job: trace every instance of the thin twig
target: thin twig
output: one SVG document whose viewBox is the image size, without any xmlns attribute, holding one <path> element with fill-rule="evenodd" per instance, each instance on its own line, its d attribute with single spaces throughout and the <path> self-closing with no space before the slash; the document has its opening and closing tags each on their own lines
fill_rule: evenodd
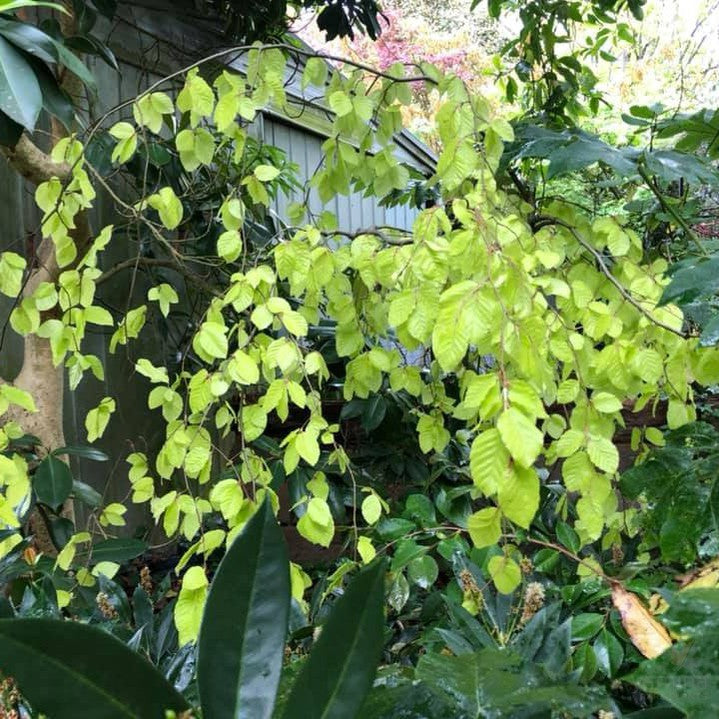
<svg viewBox="0 0 719 719">
<path fill-rule="evenodd" d="M 182 275 L 208 293 L 218 297 L 222 296 L 220 292 L 202 279 L 200 276 L 188 269 L 181 260 L 176 260 L 160 258 L 140 257 L 134 257 L 119 263 L 106 271 L 96 280 L 96 284 L 99 285 L 108 280 L 116 274 L 126 269 L 135 268 L 139 266 L 154 267 L 163 267 L 173 269 Z"/>
<path fill-rule="evenodd" d="M 413 243 L 414 239 L 410 231 L 400 228 L 392 226 L 375 226 L 352 232 L 334 230 L 322 234 L 329 236 L 340 236 L 353 240 L 361 236 L 375 236 L 387 244 L 392 245 L 408 245 Z M 387 232 L 396 233 L 401 236 L 394 237 L 387 234 Z"/>
<path fill-rule="evenodd" d="M 645 168 L 642 164 L 638 164 L 638 172 L 658 201 L 664 211 L 671 215 L 676 222 L 695 245 L 703 256 L 707 257 L 708 253 L 697 235 L 691 228 L 686 221 L 667 201 Z"/>
</svg>

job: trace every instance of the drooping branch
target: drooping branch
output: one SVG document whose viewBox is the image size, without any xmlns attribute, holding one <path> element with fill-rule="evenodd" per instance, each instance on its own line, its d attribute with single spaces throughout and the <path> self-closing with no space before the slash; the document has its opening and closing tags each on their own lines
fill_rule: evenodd
<svg viewBox="0 0 719 719">
<path fill-rule="evenodd" d="M 653 324 L 681 337 L 686 338 L 684 333 L 656 318 L 638 302 L 612 273 L 601 254 L 577 232 L 573 226 L 557 218 L 542 216 L 535 217 L 534 227 L 538 228 L 552 225 L 560 226 L 568 230 L 577 242 L 593 256 L 600 270 L 615 287 L 623 298 Z"/>
<path fill-rule="evenodd" d="M 86 136 L 85 143 L 89 142 L 110 117 L 116 114 L 126 107 L 130 107 L 141 98 L 158 90 L 172 80 L 184 76 L 193 69 L 234 55 L 238 56 L 251 51 L 260 51 L 274 49 L 278 49 L 288 53 L 307 58 L 315 57 L 330 62 L 341 62 L 356 69 L 367 72 L 378 78 L 386 79 L 399 84 L 410 84 L 420 82 L 425 82 L 434 85 L 438 84 L 436 79 L 423 73 L 414 74 L 400 77 L 388 72 L 381 71 L 366 64 L 354 61 L 348 58 L 322 52 L 311 51 L 285 43 L 273 43 L 260 45 L 243 45 L 228 47 L 208 55 L 164 76 L 130 99 L 122 101 L 109 109 L 92 123 Z M 406 67 L 415 67 L 411 63 Z"/>
<path fill-rule="evenodd" d="M 414 240 L 412 233 L 405 229 L 393 226 L 386 225 L 382 225 L 362 229 L 354 232 L 335 230 L 323 233 L 327 236 L 338 236 L 353 240 L 358 237 L 367 235 L 376 237 L 386 244 L 398 246 L 412 244 Z"/>
</svg>

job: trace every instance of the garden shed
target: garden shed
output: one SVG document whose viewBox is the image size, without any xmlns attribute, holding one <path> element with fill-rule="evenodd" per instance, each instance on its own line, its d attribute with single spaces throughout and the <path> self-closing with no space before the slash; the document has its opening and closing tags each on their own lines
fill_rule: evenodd
<svg viewBox="0 0 719 719">
<path fill-rule="evenodd" d="M 227 43 L 218 24 L 189 2 L 166 2 L 162 0 L 146 0 L 120 4 L 112 23 L 104 22 L 103 34 L 118 61 L 119 71 L 95 57 L 87 61 L 99 86 L 96 98 L 88 98 L 88 118 L 92 121 L 169 75 L 179 72 L 198 58 L 222 49 Z M 148 384 L 134 372 L 134 356 L 123 347 L 114 355 L 108 355 L 106 338 L 99 335 L 87 337 L 88 351 L 97 354 L 105 368 L 105 380 L 96 379 L 88 373 L 76 389 L 65 393 L 65 437 L 68 444 L 83 445 L 86 438 L 83 418 L 104 396 L 115 398 L 118 407 L 100 444 L 110 457 L 110 462 L 99 463 L 81 459 L 76 468 L 77 476 L 106 494 L 107 499 L 115 498 L 113 474 L 125 475 L 124 458 L 129 451 L 151 451 L 162 442 L 163 425 L 146 406 Z M 284 151 L 288 160 L 297 165 L 302 193 L 321 159 L 321 147 L 331 127 L 327 109 L 315 104 L 293 114 L 269 107 L 259 114 L 252 130 L 257 138 Z M 0 159 L 0 250 L 9 250 L 38 242 L 39 217 L 30 187 Z M 409 230 L 416 212 L 405 206 L 383 207 L 374 199 L 355 194 L 336 198 L 325 208 L 313 190 L 309 200 L 312 213 L 326 209 L 337 215 L 339 228 L 348 233 L 383 225 Z M 102 302 L 119 314 L 125 310 L 128 283 L 132 282 L 131 307 L 144 302 L 149 284 L 144 282 L 142 273 L 118 272 L 102 286 Z M 12 380 L 22 362 L 22 342 L 6 325 L 12 303 L 5 297 L 0 298 L 0 325 L 4 327 L 0 352 L 0 376 Z M 397 136 L 395 142 L 397 158 L 424 176 L 430 176 L 434 170 L 433 152 L 406 130 Z M 290 102 L 299 107 L 307 97 L 300 83 L 301 71 L 287 77 L 286 88 Z M 113 222 L 111 203 L 100 198 L 93 216 L 93 231 Z M 277 196 L 270 211 L 277 223 L 283 222 L 291 197 Z M 155 343 L 159 329 L 149 321 L 141 337 L 144 352 Z M 134 248 L 127 246 L 126 254 L 102 258 L 104 270 L 132 257 Z M 244 57 L 228 55 L 230 67 L 242 72 Z M 131 525 L 142 520 L 128 515 Z M 120 118 L 113 113 L 107 125 Z M 120 114 L 130 112 L 129 104 Z"/>
</svg>

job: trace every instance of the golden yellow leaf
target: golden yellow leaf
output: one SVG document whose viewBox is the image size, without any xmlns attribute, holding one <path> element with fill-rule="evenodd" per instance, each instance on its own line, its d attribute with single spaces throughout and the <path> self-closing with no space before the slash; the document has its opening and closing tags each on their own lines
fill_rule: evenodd
<svg viewBox="0 0 719 719">
<path fill-rule="evenodd" d="M 636 648 L 647 658 L 655 658 L 672 645 L 671 639 L 666 629 L 652 617 L 650 613 L 637 596 L 627 591 L 617 583 L 612 589 L 612 602 L 620 614 L 622 623 Z"/>
<path fill-rule="evenodd" d="M 714 560 L 699 568 L 678 576 L 676 578 L 680 585 L 680 592 L 693 589 L 702 588 L 716 588 L 719 584 L 719 558 L 715 558 Z M 663 614 L 669 607 L 667 601 L 659 594 L 653 594 L 650 598 L 648 608 L 651 614 L 655 616 Z M 680 640 L 685 637 L 675 632 L 669 631 L 671 638 L 675 640 Z"/>
<path fill-rule="evenodd" d="M 688 589 L 705 588 L 715 588 L 719 583 L 719 558 L 715 558 L 711 562 L 700 568 L 684 575 L 677 577 L 681 585 L 681 592 Z"/>
<path fill-rule="evenodd" d="M 660 594 L 656 593 L 651 595 L 649 602 L 649 610 L 652 615 L 656 615 L 664 613 L 669 606 L 665 599 L 664 599 Z"/>
</svg>

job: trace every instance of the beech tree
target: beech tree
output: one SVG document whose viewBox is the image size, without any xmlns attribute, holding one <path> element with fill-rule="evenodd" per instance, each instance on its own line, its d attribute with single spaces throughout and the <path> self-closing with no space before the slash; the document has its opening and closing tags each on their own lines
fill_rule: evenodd
<svg viewBox="0 0 719 719">
<path fill-rule="evenodd" d="M 2 85 L 7 91 L 0 106 L 0 150 L 11 167 L 33 186 L 44 186 L 51 180 L 66 186 L 81 182 L 89 188 L 90 178 L 86 175 L 71 176 L 71 168 L 55 154 L 45 152 L 32 134 L 41 111 L 45 110 L 51 117 L 51 146 L 63 138 L 70 137 L 80 128 L 76 114 L 83 109 L 85 92 L 95 91 L 93 78 L 77 50 L 96 54 L 117 68 L 112 52 L 93 32 L 97 13 L 111 19 L 116 5 L 111 2 L 84 2 L 66 5 L 32 0 L 14 0 L 1 9 L 7 13 L 19 12 L 21 16 L 5 15 L 0 19 L 0 48 L 3 53 Z M 25 336 L 22 368 L 12 384 L 15 389 L 29 392 L 35 399 L 33 404 L 20 402 L 8 410 L 10 436 L 21 430 L 40 439 L 46 448 L 64 448 L 63 413 L 64 372 L 45 337 L 30 333 Z M 285 33 L 290 8 L 286 2 L 237 7 L 232 3 L 221 3 L 213 10 L 224 20 L 227 37 L 249 41 Z M 23 258 L 16 253 L 5 253 L 3 270 L 12 273 L 29 268 L 14 299 L 18 305 L 14 324 L 33 303 L 28 299 L 36 292 L 44 293 L 56 284 L 65 264 L 59 262 L 49 237 L 45 235 L 33 258 Z M 376 37 L 378 8 L 374 0 L 349 0 L 327 3 L 312 0 L 302 3 L 317 10 L 319 24 L 329 37 L 352 35 L 358 30 Z M 74 258 L 89 246 L 92 234 L 86 212 L 95 194 L 89 192 L 77 210 L 55 220 L 66 225 L 65 249 Z M 45 6 L 57 12 L 59 35 L 46 34 L 28 20 L 26 13 Z M 46 551 L 54 551 L 43 523 L 32 522 L 40 546 Z M 41 303 L 35 307 L 38 312 L 50 311 L 54 304 Z M 92 369 L 98 378 L 104 373 L 94 358 Z M 72 515 L 72 503 L 66 503 L 65 514 Z M 5 384 L 3 392 L 12 394 L 13 389 Z M 14 288 L 14 277 L 8 286 Z"/>
<path fill-rule="evenodd" d="M 187 350 L 196 361 L 175 373 L 140 357 L 135 368 L 153 384 L 147 407 L 160 409 L 166 424 L 165 441 L 157 456 L 128 455 L 130 502 L 146 503 L 169 537 L 179 533 L 192 543 L 177 572 L 197 553 L 206 557 L 230 542 L 266 496 L 277 506 L 268 458 L 278 456 L 287 475 L 301 463 L 315 469 L 297 530 L 310 541 L 327 547 L 335 533 L 325 473 L 352 471 L 337 428 L 323 416 L 322 390 L 329 371 L 309 332 L 323 317 L 335 322 L 335 350 L 346 361 L 345 400 L 388 392 L 404 394 L 413 405 L 420 448 L 429 456 L 442 453 L 451 441 L 467 446 L 471 495 L 482 503 L 465 527 L 476 547 L 501 546 L 488 568 L 498 591 L 511 593 L 520 582 L 520 552 L 511 537 L 530 526 L 538 507 L 541 479 L 537 466 L 563 461 L 561 476 L 578 518 L 573 527 L 582 543 L 616 537 L 632 511 L 620 506 L 614 484 L 620 460 L 613 439 L 626 404 L 641 407 L 667 395 L 670 428 L 693 420 L 692 382 L 711 384 L 719 379 L 719 353 L 686 334 L 680 309 L 660 302 L 667 282 L 665 261 L 645 261 L 638 234 L 610 216 L 591 221 L 575 207 L 559 201 L 534 207 L 497 178 L 504 145 L 514 139 L 512 127 L 480 96 L 469 93 L 461 80 L 425 63 L 418 72 L 395 65 L 383 72 L 359 68 L 347 76 L 329 72 L 324 58 L 281 45 L 231 49 L 248 53 L 247 76 L 227 70 L 205 78 L 202 62 L 190 68 L 176 97 L 153 85 L 133 101 L 133 119 L 111 124 L 112 161 L 122 168 L 154 144 L 177 156 L 184 170 L 181 182 L 167 185 L 159 172 L 136 203 L 126 203 L 88 162 L 83 146 L 99 128 L 61 138 L 44 161 L 32 166 L 44 237 L 36 266 L 12 251 L 2 254 L 1 291 L 16 301 L 10 324 L 26 341 L 26 363 L 17 381 L 0 389 L 6 408 L 22 410 L 3 424 L 3 521 L 14 531 L 2 541 L 3 554 L 22 541 L 22 526 L 32 499 L 54 512 L 72 496 L 64 462 L 52 453 L 60 444 L 58 409 L 63 370 L 70 372 L 72 386 L 103 369 L 83 344 L 89 324 L 111 328 L 110 351 L 141 338 L 150 303 L 167 315 L 179 298 L 167 283 L 152 287 L 146 301 L 118 317 L 94 303 L 102 253 L 116 238 L 113 226 L 91 230 L 84 219 L 100 187 L 112 194 L 122 211 L 146 229 L 159 250 L 155 259 L 182 268 L 183 258 L 172 243 L 181 231 L 191 232 L 192 186 L 215 167 L 230 167 L 238 182 L 228 184 L 211 221 L 222 229 L 211 261 L 223 279 L 211 285 Z M 372 228 L 344 241 L 329 211 L 315 217 L 302 202 L 290 207 L 290 224 L 271 246 L 252 247 L 243 224 L 248 213 L 266 205 L 283 169 L 258 159 L 247 132 L 259 109 L 271 101 L 282 107 L 287 58 L 303 64 L 303 85 L 322 95 L 333 116 L 333 134 L 324 144 L 324 162 L 311 181 L 324 202 L 357 186 L 380 197 L 406 188 L 409 174 L 391 151 L 411 82 L 428 83 L 443 97 L 435 121 L 442 148 L 435 177 L 441 202 L 420 211 L 411 233 Z M 182 642 L 196 636 L 207 586 L 194 571 L 184 583 L 175 612 Z M 270 414 L 285 421 L 292 406 L 304 412 L 302 423 L 270 450 L 262 439 Z M 89 444 L 101 437 L 113 415 L 115 400 L 107 396 L 85 418 Z M 72 569 L 77 551 L 91 541 L 90 534 L 77 530 L 64 544 L 55 566 Z M 370 526 L 379 520 L 386 506 L 374 490 L 360 503 L 356 485 L 356 505 Z M 114 503 L 95 508 L 99 527 L 122 526 L 125 505 Z M 37 465 L 14 443 L 28 432 L 37 436 L 48 453 Z M 357 562 L 370 562 L 378 548 L 355 530 Z M 430 358 L 425 367 L 406 363 L 397 348 L 420 349 Z M 240 440 L 229 456 L 214 438 L 234 431 Z M 293 566 L 293 591 L 301 601 L 306 575 Z M 9 157 L 15 164 L 28 161 L 25 141 Z M 223 518 L 222 527 L 208 530 L 203 523 L 214 512 Z M 79 583 L 94 581 L 84 564 L 75 572 Z M 645 441 L 661 443 L 661 435 L 652 429 Z M 638 173 L 649 155 L 633 159 Z M 219 452 L 222 473 L 212 470 Z"/>
<path fill-rule="evenodd" d="M 390 27 L 374 63 L 312 50 L 282 35 L 291 8 L 314 6 L 339 33 L 385 26 L 375 2 L 269 3 L 213 5 L 227 22 L 228 46 L 194 61 L 84 124 L 75 116 L 94 80 L 74 52 L 94 52 L 113 62 L 78 11 L 113 12 L 105 0 L 62 13 L 62 38 L 16 14 L 0 13 L 0 137 L 7 162 L 28 181 L 40 216 L 40 240 L 0 252 L 0 291 L 12 306 L 7 329 L 24 343 L 24 366 L 15 381 L 0 383 L 0 584 L 0 711 L 65 717 L 199 711 L 205 716 L 425 716 L 612 715 L 668 709 L 643 692 L 658 694 L 689 716 L 713 716 L 717 625 L 719 432 L 706 421 L 719 377 L 719 262 L 705 217 L 707 188 L 719 186 L 719 110 L 684 115 L 637 103 L 624 118 L 637 134 L 621 147 L 575 123 L 601 101 L 591 65 L 624 30 L 625 10 L 639 18 L 643 2 L 491 1 L 489 15 L 518 10 L 520 29 L 493 64 L 508 104 L 485 94 L 467 66 L 454 66 L 435 46 L 392 47 L 403 27 Z M 75 478 L 70 457 L 101 458 L 98 446 L 119 424 L 123 397 L 103 388 L 84 418 L 83 446 L 66 446 L 62 431 L 62 395 L 117 369 L 99 358 L 121 353 L 131 362 L 133 384 L 161 433 L 159 444 L 113 447 L 112 500 Z M 287 155 L 259 139 L 260 115 L 269 108 L 287 116 L 311 110 L 323 117 L 322 161 L 301 181 Z M 400 133 L 419 96 L 437 146 L 436 166 L 426 178 L 399 161 Z M 412 227 L 345 227 L 333 210 L 343 196 L 361 196 L 379 204 L 411 206 Z M 318 548 L 342 549 L 327 571 L 289 561 L 280 521 Z M 147 513 L 171 556 L 158 571 L 147 542 L 128 537 L 131 505 Z M 104 283 L 129 279 L 118 303 L 106 302 Z M 280 192 L 294 197 L 270 228 L 271 209 Z M 159 352 L 154 324 L 178 329 Z M 52 117 L 49 136 L 34 131 L 42 110 Z M 601 201 L 591 206 L 578 175 Z M 373 686 L 378 658 L 386 664 Z"/>
</svg>

